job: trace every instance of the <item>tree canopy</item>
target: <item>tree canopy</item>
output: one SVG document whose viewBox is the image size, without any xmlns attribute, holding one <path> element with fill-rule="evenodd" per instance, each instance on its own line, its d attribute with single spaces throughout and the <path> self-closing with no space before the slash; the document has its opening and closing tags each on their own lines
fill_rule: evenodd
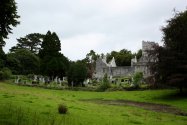
<svg viewBox="0 0 187 125">
<path fill-rule="evenodd" d="M 162 28 L 163 34 L 163 38 L 164 46 L 162 47 L 156 47 L 154 54 L 156 57 L 157 61 L 152 66 L 153 71 L 155 75 L 156 81 L 163 83 L 167 83 L 170 85 L 174 86 L 179 87 L 182 92 L 182 88 L 187 87 L 187 84 L 185 84 L 187 80 L 187 10 L 183 12 L 175 13 L 175 16 L 167 21 L 167 25 L 166 26 Z"/>
<path fill-rule="evenodd" d="M 52 32 L 48 31 L 44 38 L 43 42 L 41 46 L 41 49 L 39 53 L 39 56 L 42 58 L 46 56 L 58 56 L 61 50 L 61 44 L 59 39 L 56 33 L 55 32 L 51 33 Z"/>
<path fill-rule="evenodd" d="M 61 48 L 61 44 L 59 39 L 56 33 L 48 31 L 44 38 L 43 42 L 42 43 L 40 51 L 39 50 L 39 55 L 41 59 L 41 72 L 43 75 L 47 75 L 54 78 L 54 77 L 58 76 L 59 77 L 65 76 L 68 68 L 69 62 L 69 61 L 64 55 L 60 53 Z"/>
<path fill-rule="evenodd" d="M 98 55 L 94 50 L 90 50 L 90 51 L 87 55 L 86 53 L 86 58 L 82 60 L 86 63 L 87 70 L 87 74 L 88 78 L 92 78 L 93 76 L 94 71 L 95 69 L 96 61 L 99 57 L 99 53 Z"/>
<path fill-rule="evenodd" d="M 5 44 L 5 43 L 4 39 L 8 38 L 8 34 L 11 33 L 12 27 L 15 27 L 18 23 L 19 25 L 19 20 L 18 22 L 19 16 L 17 14 L 17 8 L 15 0 L 1 0 L 0 3 L 0 47 L 4 46 Z"/>
<path fill-rule="evenodd" d="M 26 74 L 24 75 L 30 74 L 34 74 L 32 73 L 36 74 L 39 73 L 40 64 L 40 60 L 39 57 L 29 51 L 25 49 L 20 49 L 15 52 L 16 53 L 11 53 L 7 54 L 7 57 L 6 66 L 10 68 L 14 74 Z"/>
<path fill-rule="evenodd" d="M 14 46 L 9 50 L 12 52 L 14 52 L 19 49 L 26 49 L 30 51 L 35 54 L 39 54 L 38 53 L 41 47 L 41 45 L 43 41 L 44 35 L 39 33 L 32 33 L 27 35 L 24 37 L 20 37 L 22 38 L 17 39 L 18 42 L 16 46 Z"/>
<path fill-rule="evenodd" d="M 71 85 L 72 85 L 73 82 L 73 86 L 75 86 L 82 85 L 84 80 L 86 79 L 87 75 L 87 70 L 85 62 L 81 61 L 79 61 L 71 63 L 71 65 L 68 72 L 68 84 Z"/>
<path fill-rule="evenodd" d="M 112 52 L 107 54 L 107 62 L 110 61 L 114 56 L 116 63 L 116 65 L 119 66 L 130 66 L 131 64 L 131 59 L 133 58 L 133 54 L 131 53 L 132 52 L 126 49 L 123 49 L 118 52 L 116 51 L 112 51 Z"/>
<path fill-rule="evenodd" d="M 4 67 L 6 59 L 6 55 L 3 50 L 1 46 L 0 48 L 0 70 L 3 66 Z"/>
</svg>

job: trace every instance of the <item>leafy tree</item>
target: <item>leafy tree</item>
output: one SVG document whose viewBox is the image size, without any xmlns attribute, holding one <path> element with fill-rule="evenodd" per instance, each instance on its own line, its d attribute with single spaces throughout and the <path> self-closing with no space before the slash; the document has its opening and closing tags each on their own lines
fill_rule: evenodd
<svg viewBox="0 0 187 125">
<path fill-rule="evenodd" d="M 9 37 L 7 37 L 9 33 L 13 33 L 11 32 L 12 28 L 13 27 L 14 27 L 18 24 L 19 24 L 18 18 L 20 17 L 17 14 L 17 8 L 15 0 L 1 0 L 0 3 L 0 47 L 2 48 L 5 44 L 4 38 L 5 39 Z"/>
<path fill-rule="evenodd" d="M 42 45 L 44 35 L 37 33 L 32 33 L 27 35 L 24 37 L 20 37 L 22 38 L 17 39 L 18 42 L 16 46 L 14 46 L 9 50 L 12 52 L 14 52 L 19 49 L 26 49 L 30 51 L 35 54 L 39 54 L 38 53 L 41 47 L 41 43 Z"/>
<path fill-rule="evenodd" d="M 7 59 L 6 66 L 10 68 L 13 72 L 13 73 L 18 74 L 37 74 L 39 71 L 40 66 L 40 62 L 39 57 L 38 57 L 34 54 L 29 51 L 24 49 L 19 49 L 21 50 L 17 50 L 15 53 L 11 53 L 7 54 Z"/>
<path fill-rule="evenodd" d="M 18 24 L 19 24 L 18 18 L 20 17 L 17 14 L 17 9 L 16 5 L 15 0 L 1 0 L 0 3 L 0 68 L 4 67 L 6 58 L 5 54 L 2 48 L 5 44 L 5 43 L 4 39 L 8 38 L 8 34 L 11 33 L 12 27 L 14 27 Z"/>
<path fill-rule="evenodd" d="M 87 66 L 87 71 L 88 69 L 87 73 L 89 74 L 87 74 L 88 78 L 92 78 L 93 76 L 94 71 L 95 69 L 96 61 L 99 57 L 98 53 L 97 55 L 96 52 L 94 50 L 90 50 L 90 51 L 86 56 L 86 57 L 83 61 L 85 62 Z"/>
<path fill-rule="evenodd" d="M 6 56 L 1 46 L 0 49 L 0 69 L 4 67 L 6 58 Z"/>
<path fill-rule="evenodd" d="M 164 43 L 164 47 L 156 47 L 155 52 L 153 53 L 156 57 L 156 63 L 154 63 L 151 67 L 153 74 L 154 72 L 155 80 L 161 83 L 168 83 L 168 85 L 170 85 L 175 86 L 180 88 L 180 92 L 182 92 L 182 88 L 187 87 L 187 84 L 185 84 L 187 80 L 187 31 L 187 9 L 186 11 L 178 13 L 176 13 L 174 17 L 167 21 L 167 25 L 164 27 L 162 29 L 164 35 L 163 38 Z"/>
<path fill-rule="evenodd" d="M 131 64 L 131 60 L 133 56 L 133 53 L 132 55 L 131 51 L 124 49 L 120 50 L 119 52 L 115 51 L 111 51 L 113 52 L 107 54 L 107 62 L 110 61 L 114 56 L 116 63 L 116 65 L 119 66 L 130 66 Z"/>
<path fill-rule="evenodd" d="M 96 54 L 97 53 L 93 50 L 89 50 L 91 51 L 86 55 L 86 59 L 90 62 L 95 62 L 99 56 L 100 55 Z"/>
<path fill-rule="evenodd" d="M 21 71 L 22 67 L 20 60 L 19 60 L 17 55 L 14 53 L 8 53 L 7 56 L 6 63 L 6 67 L 10 67 L 8 68 L 11 69 L 12 73 L 15 74 L 23 74 L 21 73 L 22 69 Z"/>
<path fill-rule="evenodd" d="M 86 78 L 87 76 L 87 70 L 86 65 L 85 63 L 81 61 L 76 61 L 78 62 L 73 62 L 70 67 L 68 73 L 68 84 L 71 86 L 73 82 L 73 86 L 75 86 L 82 85 L 82 84 Z"/>
<path fill-rule="evenodd" d="M 139 59 L 142 57 L 142 49 L 139 49 L 137 53 L 135 53 L 135 54 L 138 60 Z"/>
<path fill-rule="evenodd" d="M 11 70 L 5 67 L 1 69 L 0 72 L 0 80 L 5 80 L 10 78 L 12 74 Z"/>
</svg>

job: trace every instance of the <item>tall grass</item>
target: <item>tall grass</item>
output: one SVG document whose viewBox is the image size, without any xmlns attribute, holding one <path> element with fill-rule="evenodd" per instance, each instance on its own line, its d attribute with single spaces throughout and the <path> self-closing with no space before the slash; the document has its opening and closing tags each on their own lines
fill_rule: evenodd
<svg viewBox="0 0 187 125">
<path fill-rule="evenodd" d="M 41 113 L 34 111 L 31 109 L 25 109 L 19 106 L 12 105 L 11 103 L 9 104 L 0 104 L 0 125 L 72 125 L 81 124 L 81 121 L 70 116 L 68 116 L 60 114 L 55 114 L 51 112 L 52 113 Z"/>
<path fill-rule="evenodd" d="M 176 116 L 171 114 L 149 111 L 142 109 L 138 107 L 128 106 L 113 105 L 94 103 L 94 100 L 98 99 L 105 100 L 129 100 L 143 102 L 157 103 L 171 105 L 187 111 L 187 97 L 179 98 L 172 98 L 168 96 L 176 92 L 175 90 L 158 90 L 136 91 L 99 92 L 73 91 L 46 90 L 45 89 L 29 87 L 13 85 L 12 84 L 0 83 L 0 125 L 129 125 L 136 124 L 155 125 L 159 124 L 160 125 L 187 125 L 187 117 L 183 116 Z M 58 104 L 62 104 L 60 103 L 67 105 L 68 110 L 67 114 L 59 114 L 58 109 Z M 87 99 L 93 100 L 93 102 L 83 101 Z"/>
</svg>

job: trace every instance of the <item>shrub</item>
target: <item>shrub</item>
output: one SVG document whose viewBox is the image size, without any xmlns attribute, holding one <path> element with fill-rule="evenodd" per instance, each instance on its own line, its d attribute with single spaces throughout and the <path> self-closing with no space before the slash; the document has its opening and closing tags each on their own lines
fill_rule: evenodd
<svg viewBox="0 0 187 125">
<path fill-rule="evenodd" d="M 64 104 L 60 104 L 58 107 L 58 112 L 61 114 L 66 114 L 68 110 L 66 106 Z"/>
<path fill-rule="evenodd" d="M 62 81 L 61 84 L 63 86 L 67 86 L 68 84 L 68 82 L 66 81 Z"/>
<path fill-rule="evenodd" d="M 34 74 L 29 74 L 28 73 L 27 78 L 32 79 L 34 79 Z"/>
<path fill-rule="evenodd" d="M 109 88 L 110 88 L 110 87 L 109 83 L 101 83 L 97 90 L 98 91 L 102 91 L 100 92 L 105 91 Z"/>
<path fill-rule="evenodd" d="M 98 91 L 104 91 L 108 89 L 109 87 L 110 89 L 110 84 L 106 73 L 103 78 L 102 82 L 98 88 Z"/>
<path fill-rule="evenodd" d="M 0 80 L 5 80 L 10 78 L 12 74 L 11 70 L 7 68 L 3 68 L 0 72 Z"/>
<path fill-rule="evenodd" d="M 0 80 L 1 80 L 5 79 L 3 78 L 4 72 L 2 71 L 0 71 Z"/>
<path fill-rule="evenodd" d="M 135 87 L 139 87 L 139 86 L 141 83 L 143 79 L 143 73 L 141 72 L 136 72 L 133 76 L 133 83 Z"/>
</svg>

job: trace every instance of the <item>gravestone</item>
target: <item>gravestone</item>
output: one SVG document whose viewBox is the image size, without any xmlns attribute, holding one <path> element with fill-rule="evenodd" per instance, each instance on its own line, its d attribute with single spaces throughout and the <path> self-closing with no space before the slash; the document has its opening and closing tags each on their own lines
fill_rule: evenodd
<svg viewBox="0 0 187 125">
<path fill-rule="evenodd" d="M 18 84 L 20 80 L 19 81 L 20 77 L 18 75 L 16 80 L 15 78 L 15 83 Z"/>
<path fill-rule="evenodd" d="M 58 81 L 58 77 L 55 77 L 54 81 L 57 85 Z"/>
<path fill-rule="evenodd" d="M 62 82 L 60 78 L 58 78 L 57 81 L 57 83 L 61 85 Z"/>
<path fill-rule="evenodd" d="M 34 77 L 33 81 L 37 82 L 35 81 L 37 81 L 37 76 L 35 74 Z"/>
<path fill-rule="evenodd" d="M 39 77 L 36 75 L 34 75 L 34 80 L 33 78 L 32 84 L 39 84 Z"/>
</svg>

